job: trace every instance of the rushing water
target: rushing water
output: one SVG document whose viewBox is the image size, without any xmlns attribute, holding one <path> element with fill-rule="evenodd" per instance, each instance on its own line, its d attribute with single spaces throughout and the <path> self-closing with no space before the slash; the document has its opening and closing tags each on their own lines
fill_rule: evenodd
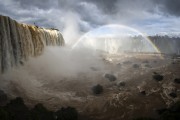
<svg viewBox="0 0 180 120">
<path fill-rule="evenodd" d="M 60 32 L 56 30 L 46 29 L 36 27 L 36 26 L 21 24 L 13 20 L 8 17 L 4 16 L 0 16 L 0 64 L 0 71 L 3 72 L 10 69 L 12 67 L 20 65 L 18 64 L 23 64 L 23 62 L 27 60 L 29 56 L 38 56 L 43 53 L 42 52 L 45 46 L 56 46 L 54 45 L 60 46 L 64 45 L 64 40 Z"/>
</svg>

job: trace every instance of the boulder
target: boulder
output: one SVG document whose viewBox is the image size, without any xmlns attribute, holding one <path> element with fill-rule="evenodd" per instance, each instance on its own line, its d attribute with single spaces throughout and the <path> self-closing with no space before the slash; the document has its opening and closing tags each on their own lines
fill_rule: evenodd
<svg viewBox="0 0 180 120">
<path fill-rule="evenodd" d="M 168 94 L 170 95 L 169 96 L 173 98 L 176 98 L 177 96 L 176 92 L 172 92 Z"/>
<path fill-rule="evenodd" d="M 138 68 L 141 67 L 137 64 L 134 64 L 133 67 L 134 68 Z"/>
<path fill-rule="evenodd" d="M 114 75 L 110 74 L 105 74 L 105 76 L 104 77 L 108 79 L 110 82 L 111 80 L 111 82 L 116 80 L 117 79 Z"/>
<path fill-rule="evenodd" d="M 117 86 L 119 87 L 123 87 L 127 84 L 123 81 L 121 81 L 117 83 Z"/>
<path fill-rule="evenodd" d="M 174 83 L 180 84 L 180 78 L 175 78 L 174 81 Z"/>
<path fill-rule="evenodd" d="M 162 81 L 164 78 L 165 77 L 159 74 L 154 74 L 153 77 L 154 80 L 158 81 Z"/>
<path fill-rule="evenodd" d="M 92 87 L 92 89 L 93 93 L 96 94 L 101 94 L 103 91 L 103 86 L 102 86 L 98 84 Z"/>
</svg>

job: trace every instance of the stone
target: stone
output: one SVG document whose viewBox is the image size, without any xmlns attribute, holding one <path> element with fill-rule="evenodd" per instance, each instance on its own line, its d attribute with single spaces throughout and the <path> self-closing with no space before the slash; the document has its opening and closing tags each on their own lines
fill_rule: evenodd
<svg viewBox="0 0 180 120">
<path fill-rule="evenodd" d="M 150 63 L 148 62 L 150 61 L 147 60 L 143 61 L 143 63 Z"/>
<path fill-rule="evenodd" d="M 117 86 L 119 87 L 123 87 L 127 84 L 123 81 L 121 81 L 117 83 Z"/>
<path fill-rule="evenodd" d="M 129 61 L 124 61 L 123 64 L 131 64 L 133 62 Z"/>
<path fill-rule="evenodd" d="M 144 91 L 140 91 L 140 92 L 142 95 L 146 95 L 146 91 L 142 90 Z"/>
<path fill-rule="evenodd" d="M 138 68 L 141 67 L 137 64 L 134 64 L 133 67 L 134 68 Z"/>
<path fill-rule="evenodd" d="M 108 79 L 110 80 L 108 81 L 112 81 L 111 82 L 116 80 L 117 79 L 114 75 L 110 74 L 105 74 L 105 76 L 104 77 Z"/>
<path fill-rule="evenodd" d="M 146 64 L 145 67 L 150 68 L 152 68 L 152 66 L 148 64 Z"/>
<path fill-rule="evenodd" d="M 175 78 L 174 81 L 174 83 L 180 84 L 180 78 Z"/>
<path fill-rule="evenodd" d="M 175 92 L 171 92 L 169 95 L 170 97 L 175 98 L 177 97 L 177 94 Z"/>
<path fill-rule="evenodd" d="M 154 74 L 153 77 L 154 80 L 158 81 L 162 81 L 164 78 L 165 77 L 159 74 Z"/>
<path fill-rule="evenodd" d="M 102 86 L 98 84 L 92 87 L 92 89 L 93 93 L 96 94 L 101 94 L 103 91 L 103 86 Z"/>
</svg>

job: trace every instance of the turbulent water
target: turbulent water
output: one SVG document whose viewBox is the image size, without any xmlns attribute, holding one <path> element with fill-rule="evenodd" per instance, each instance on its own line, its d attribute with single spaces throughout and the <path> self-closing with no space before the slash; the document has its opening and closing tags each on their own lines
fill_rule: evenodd
<svg viewBox="0 0 180 120">
<path fill-rule="evenodd" d="M 39 28 L 36 26 L 21 24 L 10 18 L 5 16 L 0 16 L 0 72 L 4 72 L 15 66 L 17 66 L 25 61 L 31 56 L 33 57 L 41 55 L 45 46 L 60 46 L 64 45 L 64 40 L 60 32 L 56 30 L 49 29 Z"/>
</svg>

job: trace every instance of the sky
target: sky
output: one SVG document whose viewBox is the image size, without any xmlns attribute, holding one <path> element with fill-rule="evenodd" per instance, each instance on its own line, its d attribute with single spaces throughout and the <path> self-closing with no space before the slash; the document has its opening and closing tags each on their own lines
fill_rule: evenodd
<svg viewBox="0 0 180 120">
<path fill-rule="evenodd" d="M 150 34 L 163 33 L 176 32 L 180 32 L 180 0 L 0 0 L 0 14 L 11 17 L 11 18 L 24 23 L 31 24 L 35 24 L 42 27 L 57 28 L 63 31 L 69 25 L 73 25 L 73 27 L 82 32 L 87 32 L 93 29 L 104 25 L 113 24 L 118 24 L 128 26 L 138 30 L 144 33 Z"/>
</svg>

